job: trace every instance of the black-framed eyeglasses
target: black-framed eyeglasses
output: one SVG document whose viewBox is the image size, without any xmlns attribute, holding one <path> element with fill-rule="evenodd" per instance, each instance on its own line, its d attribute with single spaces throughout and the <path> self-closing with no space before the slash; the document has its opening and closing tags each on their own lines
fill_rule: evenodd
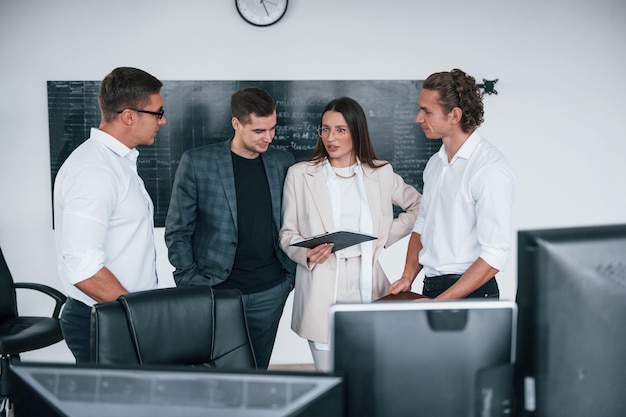
<svg viewBox="0 0 626 417">
<path fill-rule="evenodd" d="M 164 109 L 162 106 L 158 112 L 141 109 L 133 108 L 127 108 L 117 111 L 118 114 L 123 112 L 123 111 L 128 109 L 129 110 L 135 111 L 140 113 L 144 113 L 153 115 L 159 119 L 159 120 L 163 118 L 164 114 Z"/>
</svg>

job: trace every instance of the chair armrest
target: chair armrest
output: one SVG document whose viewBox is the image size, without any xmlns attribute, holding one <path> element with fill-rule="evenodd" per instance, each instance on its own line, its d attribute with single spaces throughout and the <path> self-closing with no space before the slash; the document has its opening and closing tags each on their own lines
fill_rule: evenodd
<svg viewBox="0 0 626 417">
<path fill-rule="evenodd" d="M 66 302 L 67 298 L 64 294 L 54 288 L 51 287 L 44 284 L 25 282 L 14 282 L 14 288 L 18 288 L 35 290 L 43 293 L 49 296 L 55 300 L 55 306 L 54 311 L 52 315 L 53 318 L 59 318 L 60 311 L 62 306 Z"/>
</svg>

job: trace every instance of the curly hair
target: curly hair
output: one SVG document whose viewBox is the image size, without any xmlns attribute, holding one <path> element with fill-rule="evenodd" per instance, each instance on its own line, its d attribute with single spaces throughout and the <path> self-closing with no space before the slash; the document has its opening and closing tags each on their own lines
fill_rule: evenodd
<svg viewBox="0 0 626 417">
<path fill-rule="evenodd" d="M 477 85 L 475 79 L 471 76 L 459 69 L 454 69 L 449 72 L 440 72 L 430 75 L 424 82 L 422 88 L 425 89 L 438 91 L 440 95 L 439 102 L 445 114 L 451 112 L 453 108 L 457 107 L 462 110 L 461 127 L 464 132 L 469 133 L 474 130 L 484 122 L 483 94 Z"/>
</svg>

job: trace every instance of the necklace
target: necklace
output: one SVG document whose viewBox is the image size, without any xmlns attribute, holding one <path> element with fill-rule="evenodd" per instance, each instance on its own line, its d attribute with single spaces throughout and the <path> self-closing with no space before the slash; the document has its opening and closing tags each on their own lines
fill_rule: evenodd
<svg viewBox="0 0 626 417">
<path fill-rule="evenodd" d="M 350 179 L 356 176 L 356 165 L 355 165 L 348 167 L 336 168 L 332 167 L 333 171 L 337 177 L 344 179 Z M 337 172 L 338 169 L 342 171 L 343 172 L 348 172 L 348 174 L 351 170 L 353 172 L 349 175 L 343 175 Z"/>
<path fill-rule="evenodd" d="M 340 178 L 344 179 L 348 179 L 352 178 L 356 176 L 356 172 L 353 172 L 351 175 L 347 176 L 341 175 L 335 171 L 335 175 Z"/>
</svg>

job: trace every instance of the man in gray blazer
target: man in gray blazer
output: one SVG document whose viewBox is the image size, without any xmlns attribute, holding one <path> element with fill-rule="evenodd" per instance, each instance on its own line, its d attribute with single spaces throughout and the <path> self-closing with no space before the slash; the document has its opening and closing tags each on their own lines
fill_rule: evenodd
<svg viewBox="0 0 626 417">
<path fill-rule="evenodd" d="M 287 169 L 295 160 L 289 152 L 269 148 L 275 135 L 276 121 L 276 105 L 274 99 L 264 90 L 252 87 L 238 91 L 231 96 L 232 125 L 235 136 L 229 141 L 200 147 L 185 152 L 181 158 L 175 177 L 165 228 L 165 237 L 170 261 L 175 268 L 174 277 L 177 286 L 196 285 L 207 285 L 217 288 L 236 288 L 242 292 L 251 339 L 258 367 L 264 369 L 268 366 L 284 304 L 294 284 L 295 265 L 280 248 L 278 241 L 283 184 Z"/>
</svg>

